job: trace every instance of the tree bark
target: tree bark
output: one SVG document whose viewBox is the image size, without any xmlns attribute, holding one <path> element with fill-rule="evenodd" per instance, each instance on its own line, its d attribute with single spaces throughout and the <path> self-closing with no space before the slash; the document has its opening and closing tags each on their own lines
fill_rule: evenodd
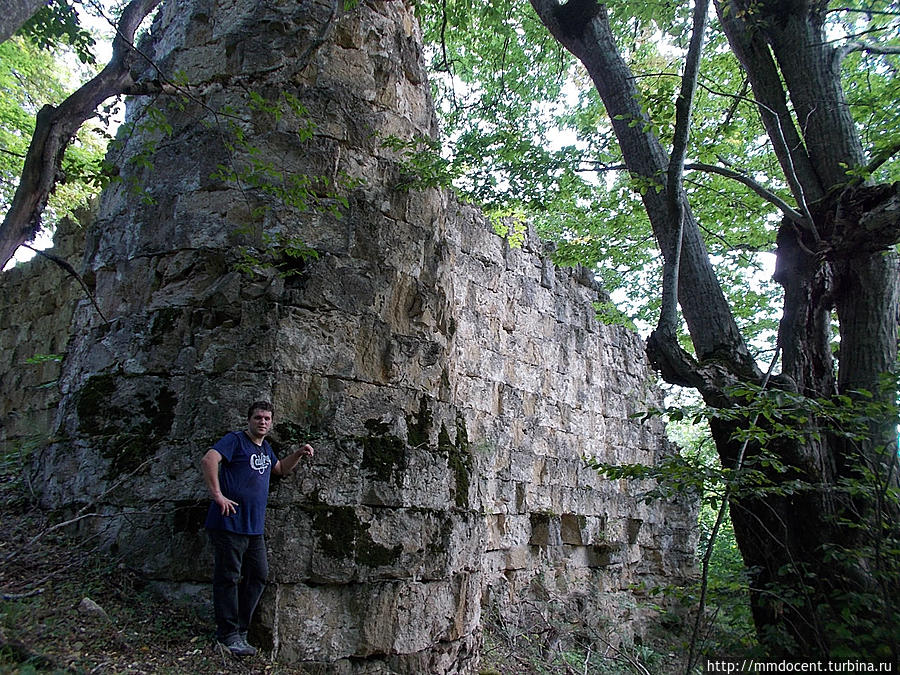
<svg viewBox="0 0 900 675">
<path fill-rule="evenodd" d="M 125 8 L 118 25 L 111 60 L 101 72 L 71 95 L 57 107 L 46 105 L 39 112 L 20 181 L 9 209 L 0 228 L 0 270 L 10 260 L 19 246 L 33 239 L 41 225 L 41 216 L 56 182 L 66 147 L 82 124 L 93 114 L 101 103 L 112 96 L 136 90 L 130 70 L 138 55 L 132 43 L 136 29 L 145 18 L 162 0 L 133 0 Z"/>
<path fill-rule="evenodd" d="M 45 0 L 0 0 L 0 43 L 6 40 L 11 36 L 32 16 L 43 6 L 48 2 Z"/>
<path fill-rule="evenodd" d="M 649 131 L 649 121 L 639 105 L 633 75 L 617 50 L 604 6 L 596 5 L 597 12 L 581 27 L 560 20 L 559 6 L 554 0 L 531 0 L 531 4 L 552 34 L 584 64 L 604 103 L 623 154 L 626 167 L 637 183 L 656 238 L 665 259 L 674 251 L 677 223 L 673 221 L 670 199 L 665 188 L 665 178 L 669 160 L 657 137 Z M 683 207 L 683 234 L 679 278 L 679 300 L 698 358 L 703 359 L 715 357 L 731 364 L 734 369 L 761 376 L 742 339 L 712 266 L 696 220 L 685 195 L 682 191 L 675 197 Z M 658 357 L 674 364 L 682 355 L 670 354 Z"/>
<path fill-rule="evenodd" d="M 762 122 L 797 203 L 808 217 L 808 204 L 823 198 L 825 190 L 812 164 L 790 111 L 778 69 L 770 49 L 760 32 L 749 26 L 739 15 L 735 4 L 726 0 L 716 0 L 715 4 L 718 16 L 733 52 L 745 69 L 751 84 Z"/>
<path fill-rule="evenodd" d="M 718 0 L 715 6 L 733 51 L 747 72 L 765 129 L 798 206 L 787 215 L 778 233 L 776 279 L 784 288 L 784 305 L 779 334 L 783 368 L 773 385 L 815 401 L 834 400 L 835 395 L 873 396 L 876 403 L 890 404 L 897 391 L 881 389 L 879 379 L 896 365 L 900 272 L 893 248 L 900 237 L 898 186 L 866 186 L 848 177 L 847 169 L 864 166 L 864 154 L 840 85 L 838 57 L 823 32 L 824 3 Z M 889 419 L 872 419 L 863 438 L 843 434 L 834 420 L 810 416 L 790 438 L 774 436 L 736 440 L 751 427 L 751 419 L 717 418 L 709 423 L 723 467 L 758 471 L 767 478 L 766 490 L 736 486 L 730 499 L 733 527 L 745 563 L 752 572 L 751 605 L 760 640 L 772 655 L 819 658 L 837 648 L 852 647 L 857 636 L 846 630 L 842 613 L 851 598 L 872 600 L 854 608 L 859 621 L 875 626 L 893 625 L 890 599 L 900 588 L 900 572 L 860 563 L 861 552 L 897 534 L 897 510 L 882 497 L 897 484 L 896 430 Z M 592 0 L 530 0 L 549 31 L 584 64 L 605 105 L 627 167 L 644 188 L 642 198 L 664 259 L 673 254 L 679 223 L 672 213 L 683 212 L 683 241 L 678 290 L 680 304 L 697 356 L 696 360 L 677 348 L 670 336 L 652 334 L 647 353 L 668 382 L 697 388 L 709 406 L 725 408 L 753 404 L 729 393 L 734 384 L 761 385 L 763 378 L 747 349 L 720 288 L 685 193 L 670 194 L 663 184 L 667 161 L 661 143 L 650 131 L 637 99 L 633 76 L 615 44 L 604 7 Z M 832 316 L 837 315 L 841 341 L 837 367 L 833 352 Z M 681 208 L 668 208 L 674 198 Z"/>
</svg>

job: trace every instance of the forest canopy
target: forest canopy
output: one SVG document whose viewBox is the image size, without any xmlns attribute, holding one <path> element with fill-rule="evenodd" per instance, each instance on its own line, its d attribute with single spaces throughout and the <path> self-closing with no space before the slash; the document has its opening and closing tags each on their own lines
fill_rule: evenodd
<svg viewBox="0 0 900 675">
<path fill-rule="evenodd" d="M 442 148 L 454 186 L 497 217 L 510 216 L 536 223 L 541 236 L 557 243 L 557 262 L 593 266 L 605 285 L 621 301 L 621 309 L 644 326 L 654 326 L 659 309 L 662 266 L 640 195 L 651 187 L 628 171 L 603 102 L 582 66 L 545 28 L 527 3 L 418 3 L 429 48 L 432 86 L 446 141 Z M 712 15 L 693 106 L 685 187 L 705 235 L 705 241 L 738 320 L 764 360 L 771 354 L 781 290 L 771 277 L 777 225 L 786 209 L 793 209 L 790 189 L 767 137 L 745 71 L 729 47 L 726 36 Z M 900 38 L 900 13 L 890 2 L 842 4 L 826 13 L 826 33 L 845 54 L 841 74 L 848 101 L 869 157 L 893 152 L 898 141 L 897 43 Z M 671 139 L 675 122 L 675 102 L 691 31 L 691 4 L 665 2 L 607 3 L 610 28 L 629 64 L 648 125 L 660 139 Z M 870 179 L 888 184 L 900 179 L 900 163 L 892 153 Z"/>
</svg>

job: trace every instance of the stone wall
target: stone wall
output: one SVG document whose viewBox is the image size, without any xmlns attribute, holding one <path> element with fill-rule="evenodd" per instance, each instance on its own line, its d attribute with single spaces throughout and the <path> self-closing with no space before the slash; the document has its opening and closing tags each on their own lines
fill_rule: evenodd
<svg viewBox="0 0 900 675">
<path fill-rule="evenodd" d="M 39 487 L 46 506 L 73 508 L 90 502 L 109 516 L 93 524 L 110 547 L 170 591 L 206 590 L 211 558 L 201 529 L 207 501 L 196 462 L 225 429 L 242 427 L 247 402 L 266 397 L 276 402 L 276 451 L 311 438 L 318 453 L 293 476 L 273 484 L 267 528 L 273 578 L 254 629 L 283 659 L 336 672 L 464 673 L 476 671 L 481 622 L 488 611 L 510 612 L 541 578 L 545 591 L 582 598 L 586 613 L 616 627 L 616 637 L 627 640 L 649 625 L 634 583 L 682 578 L 691 572 L 693 543 L 690 504 L 643 504 L 638 485 L 603 480 L 584 466 L 584 454 L 610 461 L 653 461 L 669 451 L 659 423 L 639 424 L 627 415 L 658 403 L 638 336 L 596 322 L 592 304 L 601 294 L 583 270 L 555 270 L 532 236 L 518 249 L 494 234 L 481 214 L 437 189 L 406 190 L 403 158 L 383 143 L 391 135 L 406 139 L 435 132 L 417 25 L 408 2 L 368 0 L 345 12 L 332 2 L 242 3 L 187 0 L 164 3 L 144 49 L 164 72 L 184 71 L 191 86 L 191 98 L 131 105 L 122 154 L 151 161 L 123 163 L 122 182 L 105 192 L 86 242 L 84 272 L 107 321 L 83 301 L 70 321 L 52 441 L 41 454 Z M 315 256 L 298 257 L 299 241 L 315 249 Z"/>
<path fill-rule="evenodd" d="M 659 424 L 639 424 L 630 415 L 661 403 L 650 379 L 641 338 L 623 328 L 603 325 L 596 320 L 595 301 L 608 300 L 585 269 L 555 269 L 531 235 L 520 250 L 492 234 L 482 216 L 471 208 L 453 211 L 454 233 L 455 305 L 459 310 L 454 362 L 455 401 L 466 410 L 468 434 L 483 445 L 474 454 L 477 511 L 484 516 L 483 581 L 487 598 L 503 606 L 515 602 L 539 575 L 548 594 L 587 595 L 588 614 L 601 617 L 606 627 L 615 626 L 609 637 L 630 642 L 633 630 L 646 628 L 635 589 L 689 576 L 693 558 L 691 505 L 683 503 L 645 505 L 640 497 L 647 484 L 602 479 L 584 464 L 585 456 L 613 463 L 638 462 L 653 464 L 670 451 Z"/>
<path fill-rule="evenodd" d="M 26 454 L 47 441 L 49 430 L 53 429 L 59 398 L 57 383 L 70 332 L 70 324 L 77 305 L 86 295 L 77 281 L 60 265 L 45 257 L 38 256 L 3 273 L 0 285 L 0 351 L 4 356 L 0 372 L 0 447 L 4 456 Z M 76 220 L 64 219 L 57 227 L 52 253 L 75 268 L 79 268 L 84 244 L 84 229 Z M 90 214 L 84 213 L 81 218 L 89 223 Z"/>
</svg>

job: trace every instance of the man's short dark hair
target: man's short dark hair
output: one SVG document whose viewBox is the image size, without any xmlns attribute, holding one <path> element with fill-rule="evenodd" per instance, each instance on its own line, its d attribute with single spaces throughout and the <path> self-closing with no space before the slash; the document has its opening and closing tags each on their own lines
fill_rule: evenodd
<svg viewBox="0 0 900 675">
<path fill-rule="evenodd" d="M 266 401 L 256 401 L 250 405 L 247 415 L 247 419 L 250 419 L 255 411 L 268 411 L 274 415 L 274 407 L 270 402 Z"/>
</svg>

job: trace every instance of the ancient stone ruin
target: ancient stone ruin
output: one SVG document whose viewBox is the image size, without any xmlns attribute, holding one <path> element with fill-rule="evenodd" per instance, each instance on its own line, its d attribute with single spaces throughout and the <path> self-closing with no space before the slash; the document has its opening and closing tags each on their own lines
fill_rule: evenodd
<svg viewBox="0 0 900 675">
<path fill-rule="evenodd" d="M 99 306 L 92 306 L 77 283 L 41 259 L 3 275 L 0 345 L 11 356 L 2 376 L 2 441 L 34 449 L 33 484 L 45 506 L 71 512 L 87 504 L 106 515 L 84 525 L 166 592 L 206 598 L 212 561 L 202 526 L 207 500 L 197 460 L 224 431 L 243 426 L 247 402 L 264 397 L 276 402 L 276 451 L 311 438 L 318 451 L 313 461 L 273 487 L 266 530 L 273 576 L 254 629 L 284 663 L 298 662 L 335 672 L 476 673 L 482 623 L 490 615 L 509 613 L 526 597 L 576 598 L 582 611 L 615 641 L 629 642 L 654 620 L 638 587 L 681 580 L 693 572 L 693 505 L 642 502 L 643 484 L 604 480 L 584 464 L 585 455 L 611 462 L 655 462 L 670 451 L 658 422 L 640 423 L 629 416 L 659 403 L 637 335 L 596 321 L 593 303 L 604 296 L 586 270 L 555 269 L 532 235 L 518 248 L 495 234 L 483 215 L 440 189 L 416 185 L 393 137 L 407 141 L 436 134 L 418 27 L 409 1 L 365 0 L 349 10 L 339 2 L 242 3 L 225 0 L 167 0 L 142 48 L 155 62 L 142 77 L 179 74 L 187 95 L 132 102 L 116 151 L 122 179 L 106 190 L 85 229 L 61 226 L 56 251 L 81 271 Z"/>
</svg>

